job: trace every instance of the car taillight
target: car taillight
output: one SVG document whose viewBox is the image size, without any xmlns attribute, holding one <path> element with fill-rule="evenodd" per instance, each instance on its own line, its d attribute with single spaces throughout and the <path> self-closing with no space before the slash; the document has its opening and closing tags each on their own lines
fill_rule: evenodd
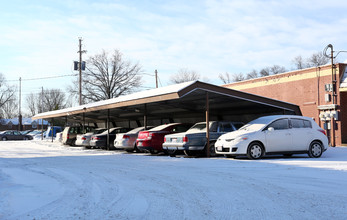
<svg viewBox="0 0 347 220">
<path fill-rule="evenodd" d="M 125 135 L 123 135 L 123 139 L 129 139 L 130 137 L 131 136 Z"/>
<path fill-rule="evenodd" d="M 98 137 L 93 137 L 93 140 L 100 140 L 100 138 Z"/>
<path fill-rule="evenodd" d="M 85 140 L 86 140 L 86 137 L 83 137 L 80 139 Z"/>
<path fill-rule="evenodd" d="M 188 142 L 188 137 L 186 136 L 183 137 L 183 142 Z"/>
<path fill-rule="evenodd" d="M 322 129 L 318 129 L 318 131 L 319 131 L 325 135 L 326 135 L 326 131 Z"/>
<path fill-rule="evenodd" d="M 69 139 L 69 134 L 67 134 L 67 139 Z"/>
<path fill-rule="evenodd" d="M 166 137 L 164 137 L 164 142 L 166 142 Z"/>
</svg>

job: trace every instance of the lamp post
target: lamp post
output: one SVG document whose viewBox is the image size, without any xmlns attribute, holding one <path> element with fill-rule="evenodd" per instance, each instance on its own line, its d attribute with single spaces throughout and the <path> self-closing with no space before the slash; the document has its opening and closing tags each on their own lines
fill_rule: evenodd
<svg viewBox="0 0 347 220">
<path fill-rule="evenodd" d="M 337 102 L 336 83 L 337 83 L 336 76 L 336 66 L 334 63 L 334 59 L 342 52 L 347 52 L 347 51 L 335 51 L 333 50 L 333 46 L 332 44 L 328 44 L 325 48 L 323 52 L 323 55 L 328 58 L 331 59 L 331 88 L 332 102 L 334 110 L 337 110 L 338 106 L 337 107 Z M 334 147 L 336 146 L 335 139 L 335 119 L 332 115 L 331 120 L 331 139 L 330 137 L 331 146 Z M 327 50 L 330 48 L 330 54 L 327 54 Z M 336 54 L 334 57 L 334 52 L 336 52 Z"/>
</svg>

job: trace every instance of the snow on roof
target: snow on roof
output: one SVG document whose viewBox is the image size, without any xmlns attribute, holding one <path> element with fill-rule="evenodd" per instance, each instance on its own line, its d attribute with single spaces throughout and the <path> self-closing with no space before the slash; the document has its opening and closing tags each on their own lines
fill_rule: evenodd
<svg viewBox="0 0 347 220">
<path fill-rule="evenodd" d="M 129 101 L 139 99 L 168 94 L 172 93 L 176 93 L 189 86 L 193 84 L 198 81 L 188 81 L 190 82 L 186 82 L 167 86 L 148 90 L 138 92 L 131 94 L 118 97 L 106 100 L 91 103 L 73 107 L 68 108 L 59 110 L 41 113 L 34 116 L 35 117 L 40 117 L 52 114 L 52 112 L 56 114 L 63 113 L 65 113 L 73 111 L 83 110 L 84 108 L 88 109 L 89 108 L 111 104 L 118 103 L 125 101 Z"/>
</svg>

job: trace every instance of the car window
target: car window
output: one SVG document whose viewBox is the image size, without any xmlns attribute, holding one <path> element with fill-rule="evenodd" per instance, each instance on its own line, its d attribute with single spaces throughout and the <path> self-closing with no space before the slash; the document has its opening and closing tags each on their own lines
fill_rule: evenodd
<svg viewBox="0 0 347 220">
<path fill-rule="evenodd" d="M 10 135 L 12 134 L 12 131 L 7 131 L 3 134 Z"/>
<path fill-rule="evenodd" d="M 217 132 L 218 127 L 218 123 L 212 123 L 212 125 L 210 121 L 210 127 L 209 131 L 212 132 Z"/>
<path fill-rule="evenodd" d="M 234 129 L 230 123 L 222 123 L 221 126 L 221 130 L 219 131 L 224 132 L 229 132 L 234 131 Z"/>
<path fill-rule="evenodd" d="M 312 125 L 310 121 L 308 120 L 303 120 L 304 124 L 304 128 L 312 128 Z"/>
<path fill-rule="evenodd" d="M 291 119 L 291 124 L 292 128 L 304 128 L 304 121 L 301 119 Z"/>
<path fill-rule="evenodd" d="M 173 132 L 183 132 L 187 131 L 187 129 L 191 126 L 187 125 L 178 125 L 173 128 Z"/>
<path fill-rule="evenodd" d="M 309 120 L 299 119 L 291 119 L 291 124 L 292 128 L 312 128 L 312 125 L 310 121 Z"/>
<path fill-rule="evenodd" d="M 276 130 L 281 130 L 288 129 L 289 127 L 289 123 L 288 125 L 289 120 L 287 119 L 281 119 L 277 120 L 271 123 L 268 127 L 273 127 L 275 131 Z"/>
<path fill-rule="evenodd" d="M 20 135 L 21 133 L 17 131 L 14 131 L 13 134 L 16 135 Z"/>
</svg>

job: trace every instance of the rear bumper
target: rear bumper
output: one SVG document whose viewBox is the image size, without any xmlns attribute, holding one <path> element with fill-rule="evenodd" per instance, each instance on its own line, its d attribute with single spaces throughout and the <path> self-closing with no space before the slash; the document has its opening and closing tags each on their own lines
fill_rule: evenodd
<svg viewBox="0 0 347 220">
<path fill-rule="evenodd" d="M 136 142 L 137 148 L 141 150 L 150 151 L 156 150 L 157 151 L 162 151 L 163 149 L 161 145 L 160 146 L 154 145 L 153 146 L 152 141 L 146 140 L 141 140 Z"/>
<path fill-rule="evenodd" d="M 205 146 L 194 145 L 190 145 L 181 143 L 164 143 L 163 145 L 163 149 L 166 150 L 203 150 Z"/>
</svg>

